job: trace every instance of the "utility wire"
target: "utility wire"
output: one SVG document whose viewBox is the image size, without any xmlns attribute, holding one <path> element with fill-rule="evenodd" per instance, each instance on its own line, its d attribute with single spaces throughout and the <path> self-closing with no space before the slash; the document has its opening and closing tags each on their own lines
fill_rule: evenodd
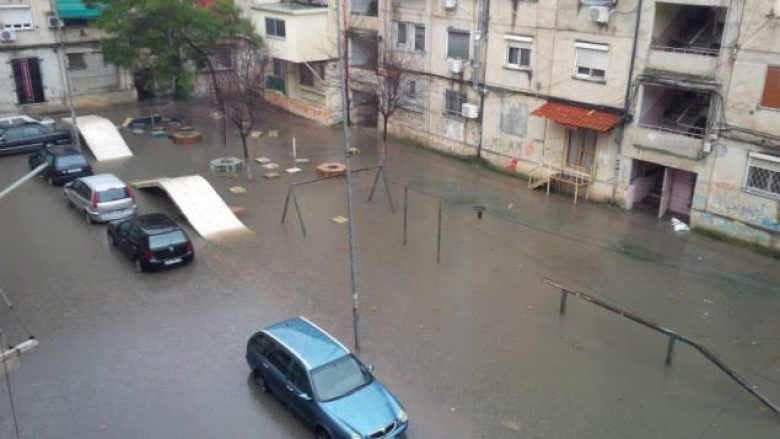
<svg viewBox="0 0 780 439">
<path fill-rule="evenodd" d="M 13 397 L 12 390 L 6 356 L 2 354 L 3 360 L 2 360 L 6 384 L 14 426 L 15 432 L 15 437 L 18 439 L 20 438 L 20 434 L 14 401 Z M 5 352 L 5 346 L 2 340 L 4 335 L 2 331 L 0 331 L 0 355 Z"/>
</svg>

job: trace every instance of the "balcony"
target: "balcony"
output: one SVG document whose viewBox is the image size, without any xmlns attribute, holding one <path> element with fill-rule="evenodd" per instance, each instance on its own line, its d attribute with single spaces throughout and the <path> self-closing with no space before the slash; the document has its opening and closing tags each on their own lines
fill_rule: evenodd
<svg viewBox="0 0 780 439">
<path fill-rule="evenodd" d="M 252 20 L 259 34 L 263 36 L 270 55 L 274 58 L 281 59 L 295 63 L 323 61 L 333 58 L 336 53 L 336 35 L 330 35 L 328 23 L 328 7 L 320 5 L 295 3 L 273 3 L 271 4 L 256 4 L 252 6 Z"/>
<path fill-rule="evenodd" d="M 648 70 L 667 71 L 708 78 L 716 78 L 727 8 L 703 7 L 664 3 L 657 3 L 653 30 L 653 37 L 647 63 Z"/>
<path fill-rule="evenodd" d="M 699 159 L 703 149 L 709 122 L 709 117 L 711 96 L 709 92 L 689 90 L 643 83 L 641 100 L 635 133 L 634 144 L 641 148 L 657 150 L 683 157 L 694 159 Z"/>
</svg>

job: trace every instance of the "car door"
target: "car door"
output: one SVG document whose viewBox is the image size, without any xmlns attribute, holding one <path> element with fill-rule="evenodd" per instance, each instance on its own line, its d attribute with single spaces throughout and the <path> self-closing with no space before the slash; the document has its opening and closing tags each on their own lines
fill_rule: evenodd
<svg viewBox="0 0 780 439">
<path fill-rule="evenodd" d="M 274 344 L 268 336 L 259 332 L 251 338 L 247 347 L 247 361 L 251 369 L 254 371 L 262 368 L 262 363 L 267 355 L 274 348 Z"/>
<path fill-rule="evenodd" d="M 44 146 L 45 138 L 41 128 L 37 126 L 33 125 L 28 125 L 23 127 L 22 131 L 22 135 L 26 142 L 28 147 L 35 149 L 40 148 Z"/>
<path fill-rule="evenodd" d="M 289 377 L 289 382 L 285 389 L 289 394 L 290 408 L 300 419 L 308 425 L 313 426 L 316 422 L 315 402 L 310 379 L 305 369 L 298 360 L 293 359 L 290 370 Z"/>
<path fill-rule="evenodd" d="M 74 206 L 76 206 L 78 210 L 83 210 L 85 207 L 83 198 L 81 193 L 83 190 L 84 183 L 79 180 L 75 180 L 70 186 L 66 185 L 64 189 L 66 196 Z"/>
<path fill-rule="evenodd" d="M 132 258 L 139 256 L 143 242 L 146 237 L 140 228 L 135 224 L 131 224 L 127 234 L 126 247 L 126 254 Z"/>
<path fill-rule="evenodd" d="M 116 247 L 124 254 L 127 254 L 129 245 L 128 242 L 131 225 L 131 221 L 126 221 L 121 223 L 116 227 L 115 240 Z"/>
<path fill-rule="evenodd" d="M 292 360 L 292 356 L 282 348 L 278 346 L 270 352 L 261 365 L 266 386 L 276 395 L 285 406 L 289 406 L 289 393 L 287 390 L 289 368 Z"/>
<path fill-rule="evenodd" d="M 23 127 L 13 127 L 6 130 L 5 131 L 0 138 L 0 147 L 4 150 L 9 152 L 18 150 L 24 148 L 23 135 Z"/>
</svg>

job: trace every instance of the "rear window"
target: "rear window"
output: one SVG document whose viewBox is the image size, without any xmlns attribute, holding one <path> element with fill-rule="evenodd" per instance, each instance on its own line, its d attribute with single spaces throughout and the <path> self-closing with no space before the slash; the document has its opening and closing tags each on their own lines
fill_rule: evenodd
<svg viewBox="0 0 780 439">
<path fill-rule="evenodd" d="M 153 235 L 149 237 L 149 246 L 150 250 L 155 250 L 165 248 L 172 245 L 176 245 L 184 243 L 188 241 L 188 240 L 184 232 L 180 230 L 170 232 L 166 233 L 157 235 Z"/>
<path fill-rule="evenodd" d="M 99 202 L 108 202 L 120 200 L 125 199 L 130 197 L 125 187 L 120 187 L 118 188 L 112 188 L 104 190 L 99 192 L 98 197 Z"/>
<path fill-rule="evenodd" d="M 77 155 L 73 155 L 69 156 L 63 156 L 57 158 L 57 165 L 61 167 L 82 166 L 86 166 L 87 163 L 84 157 Z"/>
</svg>

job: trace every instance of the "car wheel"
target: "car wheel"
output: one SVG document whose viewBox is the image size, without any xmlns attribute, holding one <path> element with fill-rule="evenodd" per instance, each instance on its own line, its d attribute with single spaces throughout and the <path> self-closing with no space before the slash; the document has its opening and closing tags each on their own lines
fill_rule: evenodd
<svg viewBox="0 0 780 439">
<path fill-rule="evenodd" d="M 135 258 L 134 260 L 134 264 L 136 271 L 141 272 L 145 271 L 142 263 L 140 259 L 139 258 Z"/>
<path fill-rule="evenodd" d="M 325 430 L 321 428 L 318 428 L 316 434 L 316 438 L 319 439 L 331 439 L 331 437 L 329 433 Z"/>
<path fill-rule="evenodd" d="M 260 370 L 254 370 L 252 374 L 253 380 L 263 393 L 269 393 L 269 389 L 265 383 L 265 381 L 262 376 Z"/>
</svg>

